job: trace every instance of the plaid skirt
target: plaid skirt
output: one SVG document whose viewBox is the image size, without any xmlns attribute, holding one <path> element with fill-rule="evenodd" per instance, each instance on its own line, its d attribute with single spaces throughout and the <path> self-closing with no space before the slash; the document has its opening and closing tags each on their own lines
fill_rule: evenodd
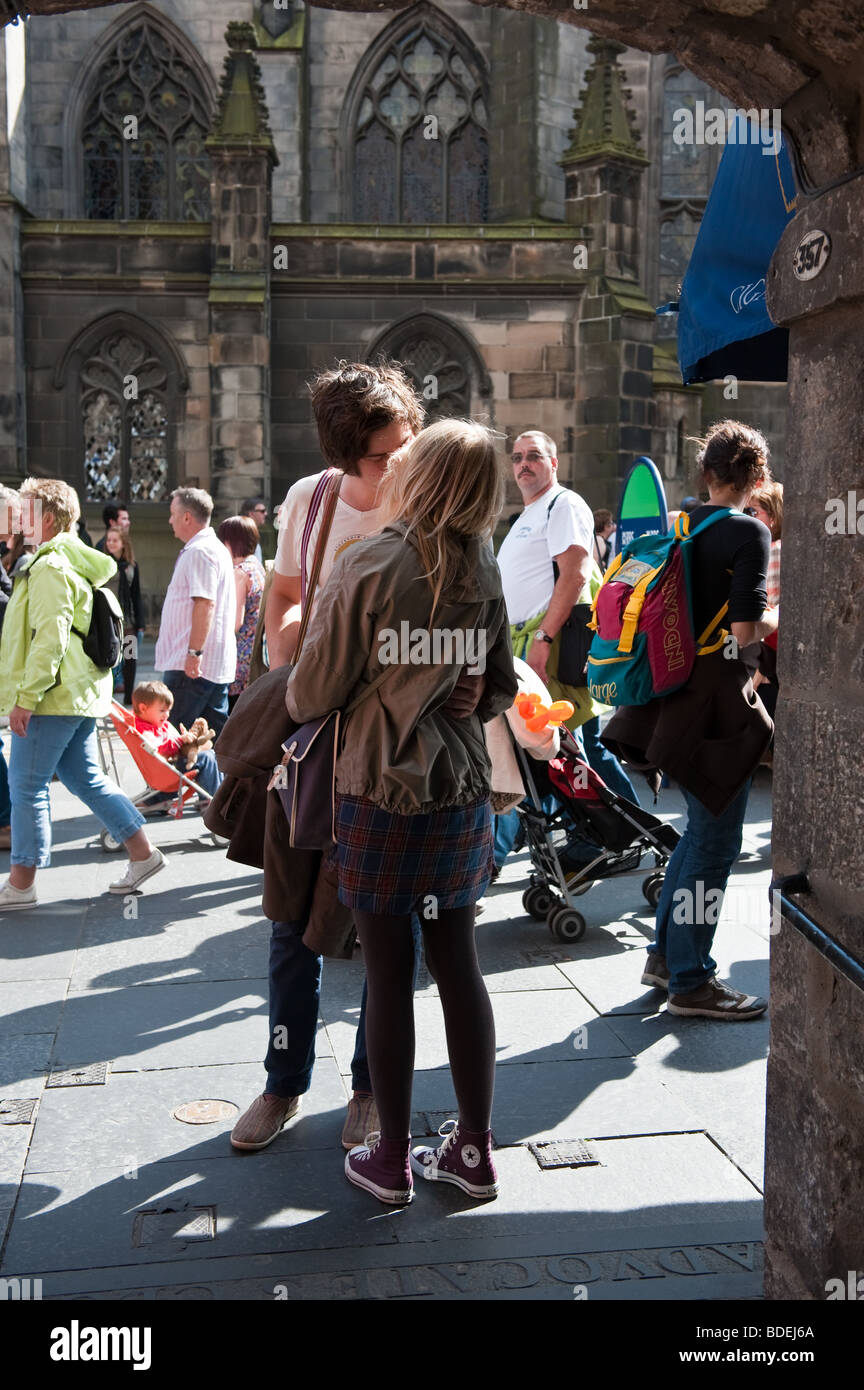
<svg viewBox="0 0 864 1390">
<path fill-rule="evenodd" d="M 336 825 L 340 901 L 347 906 L 371 913 L 402 915 L 421 908 L 426 896 L 435 896 L 438 910 L 474 904 L 484 893 L 495 865 L 489 798 L 433 812 L 404 815 L 392 813 L 363 798 L 345 796 L 338 799 Z"/>
</svg>

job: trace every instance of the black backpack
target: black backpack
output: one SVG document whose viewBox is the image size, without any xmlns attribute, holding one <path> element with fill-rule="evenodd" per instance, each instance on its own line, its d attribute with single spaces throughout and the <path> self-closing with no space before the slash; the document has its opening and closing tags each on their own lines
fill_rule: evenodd
<svg viewBox="0 0 864 1390">
<path fill-rule="evenodd" d="M 110 671 L 117 665 L 123 652 L 124 620 L 119 601 L 111 590 L 100 587 L 93 587 L 93 603 L 90 623 L 86 635 L 73 627 L 72 631 L 81 638 L 84 652 L 97 668 Z"/>
</svg>

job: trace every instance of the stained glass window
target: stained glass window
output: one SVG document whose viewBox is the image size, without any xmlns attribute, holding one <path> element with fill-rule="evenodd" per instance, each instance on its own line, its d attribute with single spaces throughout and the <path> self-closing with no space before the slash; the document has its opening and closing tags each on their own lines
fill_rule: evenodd
<svg viewBox="0 0 864 1390">
<path fill-rule="evenodd" d="M 146 20 L 124 31 L 96 75 L 82 126 L 85 215 L 92 218 L 206 221 L 210 215 L 210 172 L 204 142 L 209 126 L 208 104 L 194 70 Z"/>
<path fill-rule="evenodd" d="M 664 88 L 661 196 L 668 198 L 707 198 L 717 163 L 716 147 L 698 139 L 700 132 L 704 134 L 704 116 L 701 125 L 698 119 L 697 103 L 701 102 L 703 111 L 714 106 L 711 89 L 702 81 L 686 70 L 682 69 L 665 77 Z"/>
<path fill-rule="evenodd" d="M 122 498 L 136 503 L 165 501 L 171 488 L 168 449 L 167 373 L 162 363 L 146 344 L 131 333 L 114 332 L 105 337 L 87 357 L 81 368 L 81 406 L 84 434 L 84 474 L 86 499 L 100 501 Z"/>
<path fill-rule="evenodd" d="M 698 232 L 701 218 L 698 210 L 685 207 L 671 215 L 666 215 L 660 226 L 658 303 L 665 303 L 679 300 L 680 290 Z M 677 334 L 677 314 L 660 315 L 657 320 L 657 337 L 671 337 Z"/>
<path fill-rule="evenodd" d="M 438 29 L 426 15 L 396 37 L 375 64 L 355 102 L 353 158 L 353 219 L 382 223 L 484 222 L 488 207 L 488 123 L 483 76 L 467 45 Z"/>
</svg>

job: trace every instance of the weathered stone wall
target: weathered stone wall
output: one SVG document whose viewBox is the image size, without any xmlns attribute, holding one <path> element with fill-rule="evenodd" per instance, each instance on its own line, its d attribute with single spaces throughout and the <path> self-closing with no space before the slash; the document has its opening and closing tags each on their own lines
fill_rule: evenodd
<svg viewBox="0 0 864 1390">
<path fill-rule="evenodd" d="M 864 181 L 859 177 L 807 203 L 785 230 L 768 274 L 768 306 L 774 320 L 790 326 L 789 418 L 785 467 L 785 500 L 775 792 L 774 874 L 807 874 L 812 891 L 796 901 L 851 957 L 864 962 L 864 639 L 864 505 L 864 420 L 859 403 L 864 364 L 862 329 L 864 295 Z M 859 1269 L 864 1213 L 864 993 L 849 984 L 784 919 L 772 953 L 773 1036 L 769 1068 L 766 1163 L 767 1297 L 824 1299 L 826 1281 Z M 794 251 L 801 238 L 815 227 L 829 235 L 833 249 L 820 275 L 800 283 L 792 273 Z M 843 526 L 835 534 L 829 525 L 829 499 L 843 499 Z"/>
<path fill-rule="evenodd" d="M 725 399 L 723 382 L 716 382 L 705 385 L 702 403 L 701 426 L 704 430 L 713 422 L 726 418 L 738 419 L 761 430 L 768 441 L 771 451 L 770 464 L 775 476 L 782 482 L 786 476 L 786 440 L 788 389 L 786 383 L 754 383 L 738 382 L 737 387 L 737 399 Z"/>
<path fill-rule="evenodd" d="M 453 238 L 430 244 L 423 238 L 292 237 L 286 240 L 293 274 L 274 273 L 272 295 L 272 487 L 274 500 L 297 478 L 322 467 L 305 386 L 314 373 L 341 357 L 364 359 L 380 333 L 409 314 L 430 311 L 446 318 L 479 353 L 493 389 L 489 398 L 480 397 L 475 381 L 471 410 L 510 436 L 531 423 L 560 440 L 562 476 L 581 477 L 569 430 L 573 420 L 573 327 L 579 300 L 578 278 L 571 289 L 561 281 L 562 256 L 568 265 L 570 238 L 527 242 L 511 235 L 509 239 L 479 241 Z M 280 243 L 280 228 L 273 228 L 273 245 Z M 351 271 L 363 277 L 349 285 Z M 343 286 L 339 296 L 331 292 L 334 284 Z"/>
</svg>

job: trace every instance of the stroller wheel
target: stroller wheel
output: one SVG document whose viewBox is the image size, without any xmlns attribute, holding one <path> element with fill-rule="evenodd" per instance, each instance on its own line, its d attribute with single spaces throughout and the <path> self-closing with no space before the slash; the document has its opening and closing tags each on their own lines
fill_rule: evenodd
<svg viewBox="0 0 864 1390">
<path fill-rule="evenodd" d="M 564 942 L 571 943 L 581 940 L 587 928 L 586 922 L 582 914 L 569 906 L 557 907 L 550 912 L 547 920 L 550 931 L 558 939 Z"/>
<path fill-rule="evenodd" d="M 537 921 L 545 920 L 555 901 L 552 894 L 546 886 L 535 884 L 524 891 L 522 898 L 523 909 Z"/>
<path fill-rule="evenodd" d="M 642 884 L 642 891 L 645 898 L 651 908 L 656 910 L 661 896 L 665 874 L 663 873 L 654 873 L 645 878 Z"/>
<path fill-rule="evenodd" d="M 100 841 L 103 851 L 107 853 L 114 853 L 122 850 L 122 844 L 113 837 L 108 831 L 103 829 L 100 833 Z"/>
</svg>

